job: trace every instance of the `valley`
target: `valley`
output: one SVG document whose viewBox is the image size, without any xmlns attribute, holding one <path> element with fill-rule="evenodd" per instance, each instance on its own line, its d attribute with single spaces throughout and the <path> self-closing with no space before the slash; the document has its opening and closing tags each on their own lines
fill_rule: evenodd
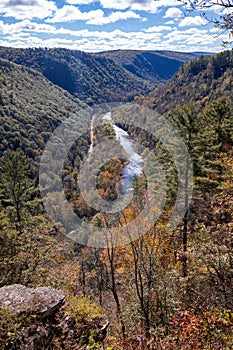
<svg viewBox="0 0 233 350">
<path fill-rule="evenodd" d="M 0 288 L 12 288 L 20 294 L 21 285 L 28 287 L 27 293 L 38 294 L 42 298 L 20 314 L 0 301 L 0 341 L 3 350 L 13 349 L 77 349 L 136 350 L 189 349 L 230 350 L 233 342 L 233 177 L 233 50 L 227 50 L 211 55 L 168 51 L 130 50 L 118 50 L 93 53 L 66 49 L 32 48 L 22 49 L 1 46 L 0 51 L 0 233 Z M 46 302 L 40 288 L 46 288 L 44 293 L 54 293 L 56 300 Z"/>
</svg>

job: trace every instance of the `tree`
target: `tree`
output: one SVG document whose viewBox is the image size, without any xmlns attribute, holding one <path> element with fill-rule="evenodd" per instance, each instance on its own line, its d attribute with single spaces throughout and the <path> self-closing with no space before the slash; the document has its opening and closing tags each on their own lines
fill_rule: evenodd
<svg viewBox="0 0 233 350">
<path fill-rule="evenodd" d="M 233 142 L 233 130 L 232 111 L 233 107 L 228 98 L 220 97 L 209 105 L 205 112 L 205 116 L 211 123 L 214 127 L 216 136 L 216 144 L 221 146 L 219 150 L 224 151 L 228 144 Z"/>
<path fill-rule="evenodd" d="M 25 220 L 27 215 L 28 205 L 29 200 L 33 200 L 32 199 L 34 188 L 32 182 L 29 178 L 30 171 L 29 164 L 28 160 L 22 151 L 19 149 L 15 152 L 10 150 L 6 152 L 2 162 L 1 177 L 1 182 L 2 200 L 3 204 L 7 209 L 9 213 L 11 220 L 15 225 L 17 230 L 21 231 Z M 32 207 L 32 202 L 30 204 Z"/>
<path fill-rule="evenodd" d="M 121 331 L 123 339 L 125 339 L 126 335 L 126 328 L 125 323 L 122 316 L 122 308 L 119 295 L 117 284 L 116 272 L 117 262 L 117 250 L 114 246 L 114 236 L 113 238 L 110 232 L 109 238 L 107 234 L 106 237 L 107 245 L 106 252 L 108 265 L 109 283 L 109 289 L 110 289 L 114 299 L 116 306 L 117 311 L 116 314 L 121 326 Z M 107 220 L 103 220 L 105 221 L 105 226 L 108 227 L 108 225 Z"/>
<path fill-rule="evenodd" d="M 220 156 L 219 162 L 222 168 L 222 174 L 218 175 L 219 187 L 218 193 L 212 196 L 208 211 L 208 215 L 204 216 L 200 215 L 196 224 L 196 232 L 199 237 L 196 254 L 197 260 L 200 259 L 202 268 L 198 270 L 199 275 L 197 279 L 202 280 L 201 288 L 198 294 L 202 294 L 204 289 L 204 298 L 208 297 L 208 303 L 214 306 L 229 309 L 233 308 L 232 296 L 233 280 L 233 235 L 232 218 L 233 196 L 233 187 L 232 183 L 233 177 L 232 173 L 233 167 L 233 162 L 232 155 L 223 152 Z"/>
<path fill-rule="evenodd" d="M 170 117 L 172 123 L 176 125 L 179 129 L 179 131 L 186 145 L 191 156 L 194 167 L 194 171 L 197 166 L 198 162 L 198 157 L 197 155 L 198 151 L 198 147 L 197 142 L 200 131 L 198 124 L 198 113 L 193 104 L 190 104 L 177 107 L 174 112 L 171 112 Z M 185 207 L 187 209 L 184 215 L 182 222 L 182 226 L 181 230 L 182 234 L 182 245 L 183 253 L 181 258 L 182 262 L 183 269 L 183 276 L 187 278 L 187 255 L 188 233 L 188 225 L 190 213 L 190 209 L 188 205 L 190 197 L 190 190 L 188 180 L 189 173 L 191 169 L 191 165 L 187 156 L 186 157 L 185 162 L 184 175 Z"/>
</svg>

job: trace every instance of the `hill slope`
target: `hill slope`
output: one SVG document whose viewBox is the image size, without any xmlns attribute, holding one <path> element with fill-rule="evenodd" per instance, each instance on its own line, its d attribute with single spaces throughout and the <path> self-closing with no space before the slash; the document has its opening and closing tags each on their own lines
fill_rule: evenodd
<svg viewBox="0 0 233 350">
<path fill-rule="evenodd" d="M 112 60 L 108 58 L 90 54 L 84 52 L 65 49 L 44 49 L 40 48 L 36 49 L 31 48 L 23 49 L 0 47 L 0 56 L 8 60 L 36 69 L 55 84 L 63 88 L 80 99 L 85 101 L 89 104 L 106 102 L 131 101 L 135 95 L 144 95 L 153 90 L 155 86 L 150 84 L 144 80 L 134 75 Z"/>
<path fill-rule="evenodd" d="M 181 67 L 176 75 L 165 85 L 155 90 L 146 100 L 146 104 L 162 113 L 166 112 L 179 105 L 186 103 L 193 102 L 202 107 L 206 106 L 209 103 L 221 96 L 227 96 L 232 99 L 233 97 L 233 50 L 216 54 L 212 56 L 204 56 L 192 61 L 186 63 Z"/>
<path fill-rule="evenodd" d="M 187 53 L 183 53 L 168 51 L 150 51 L 136 50 L 116 50 L 114 51 L 110 51 L 102 52 L 98 53 L 99 56 L 104 57 L 110 58 L 138 77 L 149 81 L 154 84 L 158 84 L 162 82 L 170 79 L 178 70 L 182 63 L 193 59 L 198 56 L 195 54 Z"/>
<path fill-rule="evenodd" d="M 7 149 L 11 149 L 15 150 L 20 147 L 31 158 L 37 159 L 45 145 L 51 133 L 65 118 L 74 116 L 78 112 L 80 108 L 85 106 L 84 103 L 74 97 L 64 90 L 54 85 L 41 74 L 35 70 L 15 64 L 6 60 L 0 59 L 0 137 L 1 153 Z"/>
</svg>

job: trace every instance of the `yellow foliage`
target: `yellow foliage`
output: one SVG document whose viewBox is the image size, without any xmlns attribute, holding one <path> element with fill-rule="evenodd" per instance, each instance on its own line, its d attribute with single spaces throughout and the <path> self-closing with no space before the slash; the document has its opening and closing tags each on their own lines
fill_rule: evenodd
<svg viewBox="0 0 233 350">
<path fill-rule="evenodd" d="M 65 312 L 70 316 L 75 319 L 76 324 L 84 323 L 85 324 L 92 321 L 100 318 L 102 314 L 101 313 L 101 307 L 96 303 L 90 300 L 90 297 L 71 297 L 67 302 L 65 308 Z"/>
</svg>

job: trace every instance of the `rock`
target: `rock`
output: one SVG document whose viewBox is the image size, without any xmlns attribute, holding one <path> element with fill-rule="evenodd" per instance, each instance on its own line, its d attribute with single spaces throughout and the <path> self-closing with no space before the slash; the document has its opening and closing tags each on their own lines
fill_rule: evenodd
<svg viewBox="0 0 233 350">
<path fill-rule="evenodd" d="M 76 323 L 75 319 L 66 313 L 66 308 L 62 306 L 65 300 L 65 294 L 62 290 L 57 290 L 51 287 L 29 288 L 19 284 L 15 284 L 0 288 L 0 308 L 5 309 L 0 311 L 0 339 L 1 349 L 22 350 L 60 349 L 79 350 L 86 350 L 91 336 L 95 340 L 92 334 L 96 334 L 96 341 L 102 342 L 106 336 L 109 323 L 101 327 L 101 318 L 78 324 Z M 9 343 L 15 345 L 8 346 Z"/>
<path fill-rule="evenodd" d="M 4 308 L 9 308 L 13 314 L 17 316 L 24 312 L 31 313 L 36 313 L 42 317 L 46 317 L 54 313 L 63 303 L 65 299 L 65 294 L 63 291 L 57 290 L 51 287 L 40 287 L 35 289 L 26 287 L 20 284 L 15 284 L 0 288 L 0 306 Z"/>
</svg>

